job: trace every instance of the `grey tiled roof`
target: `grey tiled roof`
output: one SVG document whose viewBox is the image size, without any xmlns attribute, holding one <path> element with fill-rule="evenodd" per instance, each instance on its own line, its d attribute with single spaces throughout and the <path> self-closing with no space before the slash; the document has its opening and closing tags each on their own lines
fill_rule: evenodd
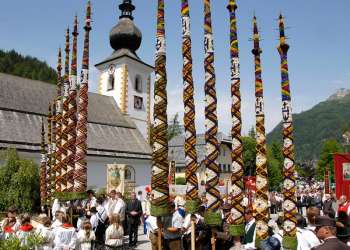
<svg viewBox="0 0 350 250">
<path fill-rule="evenodd" d="M 168 155 L 170 161 L 175 161 L 178 167 L 179 166 L 184 166 L 185 164 L 185 151 L 184 153 L 185 136 L 183 135 L 179 135 L 170 140 L 168 145 L 169 145 Z M 205 134 L 197 134 L 196 141 L 197 160 L 199 164 L 200 163 L 205 159 Z M 231 139 L 223 134 L 224 133 L 218 133 L 217 137 L 219 142 L 219 144 L 224 143 L 229 144 L 231 143 Z"/>
<path fill-rule="evenodd" d="M 56 89 L 55 85 L 0 73 L 0 148 L 14 147 L 20 150 L 32 151 L 36 151 L 40 150 L 40 130 L 41 118 L 47 115 L 47 110 L 48 104 L 54 97 L 56 93 Z M 151 155 L 151 149 L 134 124 L 128 117 L 123 115 L 119 109 L 113 97 L 104 96 L 99 94 L 89 93 L 88 120 L 88 154 L 115 157 L 113 156 L 133 158 L 150 159 Z"/>
</svg>

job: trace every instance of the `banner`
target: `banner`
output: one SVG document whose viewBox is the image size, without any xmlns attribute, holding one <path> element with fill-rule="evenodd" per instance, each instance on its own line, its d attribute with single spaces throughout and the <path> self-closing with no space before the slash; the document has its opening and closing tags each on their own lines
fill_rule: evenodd
<svg viewBox="0 0 350 250">
<path fill-rule="evenodd" d="M 335 180 L 336 192 L 337 199 L 339 199 L 341 195 L 346 195 L 348 199 L 350 196 L 350 154 L 343 154 L 335 153 L 337 154 L 333 154 L 334 162 L 334 175 Z"/>
<path fill-rule="evenodd" d="M 110 193 L 111 190 L 115 190 L 124 194 L 125 188 L 125 173 L 126 165 L 122 164 L 108 164 L 107 167 L 107 193 Z"/>
</svg>

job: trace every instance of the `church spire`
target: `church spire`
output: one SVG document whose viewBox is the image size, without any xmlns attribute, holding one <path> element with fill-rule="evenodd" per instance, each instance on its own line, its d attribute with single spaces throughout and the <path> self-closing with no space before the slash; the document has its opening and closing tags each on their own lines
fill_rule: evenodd
<svg viewBox="0 0 350 250">
<path fill-rule="evenodd" d="M 119 9 L 121 10 L 121 16 L 118 18 L 128 18 L 132 20 L 134 19 L 132 15 L 132 13 L 135 9 L 135 7 L 132 3 L 132 0 L 123 0 L 122 4 L 119 5 Z"/>
</svg>

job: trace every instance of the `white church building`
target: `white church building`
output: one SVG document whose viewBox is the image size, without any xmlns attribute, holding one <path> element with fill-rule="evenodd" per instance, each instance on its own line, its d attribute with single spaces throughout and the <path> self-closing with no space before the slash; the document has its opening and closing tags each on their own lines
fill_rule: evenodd
<svg viewBox="0 0 350 250">
<path fill-rule="evenodd" d="M 153 67 L 142 61 L 136 53 L 141 44 L 142 34 L 133 21 L 132 11 L 136 8 L 128 1 L 124 1 L 119 7 L 122 13 L 118 23 L 110 32 L 110 44 L 114 51 L 110 57 L 95 65 L 100 72 L 100 77 L 98 85 L 98 93 L 89 93 L 88 118 L 88 186 L 96 188 L 106 187 L 107 178 L 107 164 L 126 164 L 132 170 L 126 175 L 131 181 L 135 180 L 137 186 L 150 185 L 151 171 L 151 148 L 149 144 L 150 113 L 151 98 L 150 87 Z M 56 85 L 0 73 L 0 149 L 14 148 L 24 157 L 33 159 L 39 165 L 40 159 L 41 119 L 46 120 L 48 104 L 54 100 L 56 92 Z"/>
</svg>

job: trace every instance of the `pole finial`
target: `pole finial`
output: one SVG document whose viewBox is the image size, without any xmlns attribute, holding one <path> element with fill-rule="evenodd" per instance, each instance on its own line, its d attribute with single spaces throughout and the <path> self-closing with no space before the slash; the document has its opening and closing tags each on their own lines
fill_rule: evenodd
<svg viewBox="0 0 350 250">
<path fill-rule="evenodd" d="M 235 0 L 229 0 L 229 4 L 227 5 L 227 9 L 231 12 L 232 12 L 236 11 L 238 7 Z"/>
</svg>

